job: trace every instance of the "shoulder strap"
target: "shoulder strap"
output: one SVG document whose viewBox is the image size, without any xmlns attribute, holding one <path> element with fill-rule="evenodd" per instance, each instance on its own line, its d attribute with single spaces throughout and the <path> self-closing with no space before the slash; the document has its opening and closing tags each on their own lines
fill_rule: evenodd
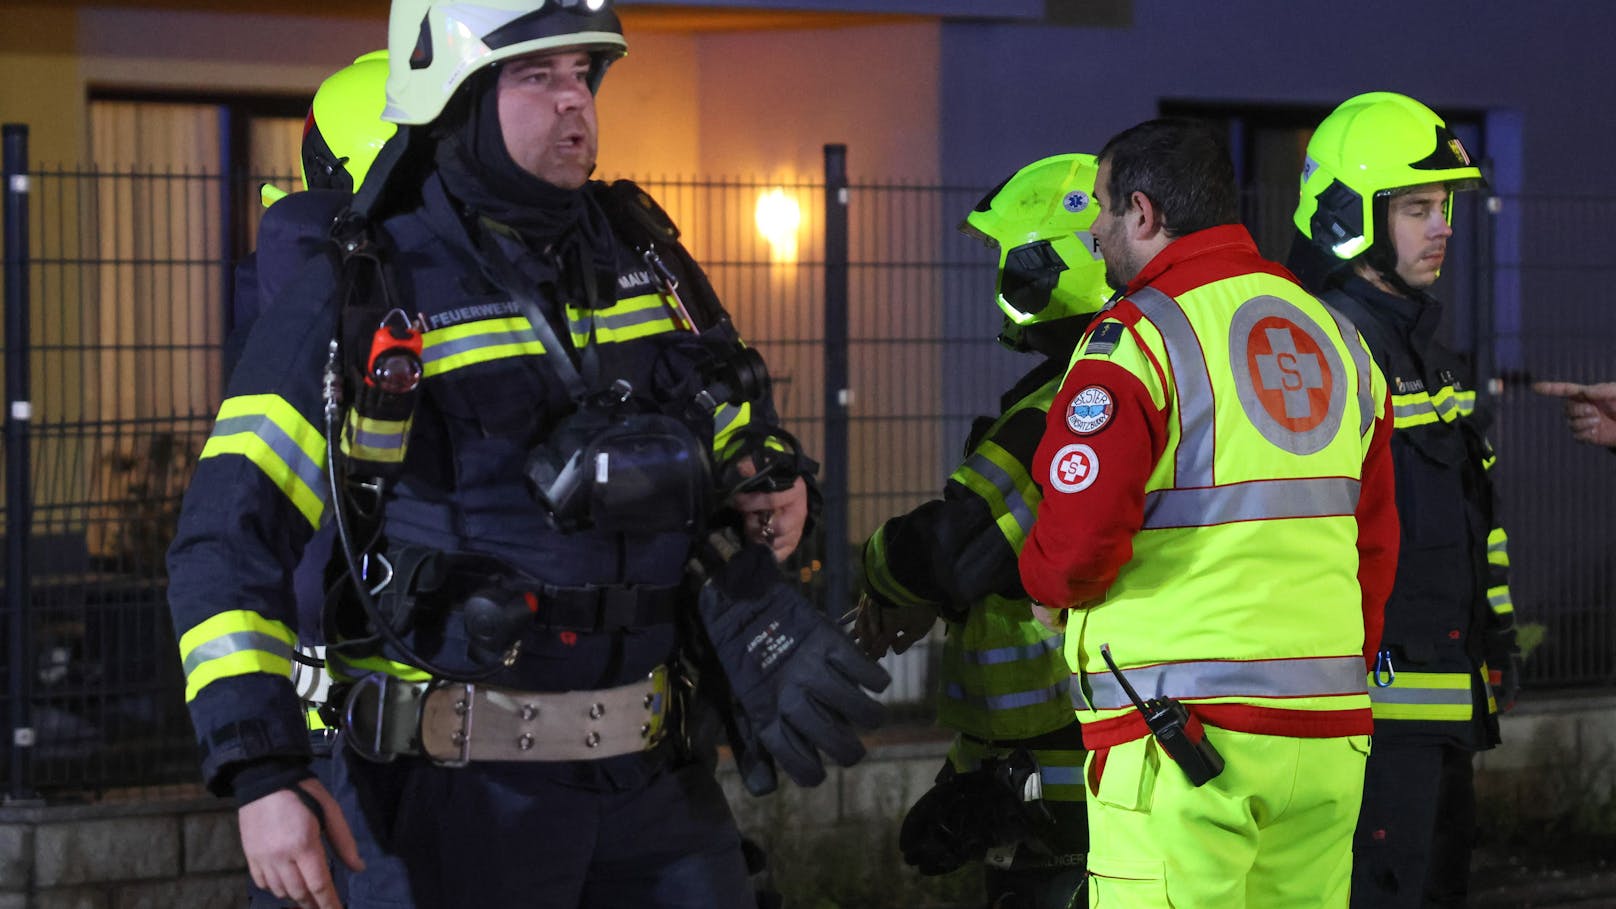
<svg viewBox="0 0 1616 909">
<path fill-rule="evenodd" d="M 680 241 L 680 231 L 668 215 L 646 191 L 630 180 L 619 180 L 612 183 L 590 183 L 590 188 L 613 229 L 640 253 L 666 257 L 673 260 L 680 276 L 686 280 L 682 297 L 699 331 L 730 320 L 705 274 Z M 648 261 L 648 265 L 657 270 L 655 262 Z"/>
<path fill-rule="evenodd" d="M 493 279 L 511 296 L 529 322 L 531 328 L 548 354 L 547 360 L 564 384 L 570 397 L 575 401 L 583 400 L 588 391 L 588 385 L 571 360 L 568 347 L 563 346 L 538 302 L 526 291 L 527 283 L 521 279 L 514 264 L 501 243 L 501 239 L 491 232 L 485 230 L 486 241 L 483 251 Z"/>
</svg>

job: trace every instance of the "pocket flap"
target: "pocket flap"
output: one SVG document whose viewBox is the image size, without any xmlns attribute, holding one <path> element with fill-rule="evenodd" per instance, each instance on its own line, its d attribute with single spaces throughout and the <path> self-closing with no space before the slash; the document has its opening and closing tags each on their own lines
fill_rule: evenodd
<svg viewBox="0 0 1616 909">
<path fill-rule="evenodd" d="M 1131 811 L 1147 811 L 1151 808 L 1154 785 L 1160 764 L 1160 754 L 1153 739 L 1149 736 L 1109 748 L 1094 798 L 1104 804 Z"/>
</svg>

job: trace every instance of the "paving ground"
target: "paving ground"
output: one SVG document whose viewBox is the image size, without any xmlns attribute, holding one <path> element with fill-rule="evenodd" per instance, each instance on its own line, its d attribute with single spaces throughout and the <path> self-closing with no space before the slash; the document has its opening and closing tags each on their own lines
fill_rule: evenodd
<svg viewBox="0 0 1616 909">
<path fill-rule="evenodd" d="M 1616 855 L 1597 856 L 1559 862 L 1551 855 L 1525 853 L 1521 850 L 1483 850 L 1473 880 L 1471 909 L 1616 909 Z"/>
</svg>

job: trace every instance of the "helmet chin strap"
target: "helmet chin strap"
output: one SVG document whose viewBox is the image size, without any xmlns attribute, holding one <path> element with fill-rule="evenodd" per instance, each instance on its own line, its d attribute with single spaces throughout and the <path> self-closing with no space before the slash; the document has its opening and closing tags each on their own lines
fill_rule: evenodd
<svg viewBox="0 0 1616 909">
<path fill-rule="evenodd" d="M 1424 296 L 1423 292 L 1409 285 L 1396 270 L 1395 252 L 1385 248 L 1390 245 L 1378 240 L 1372 247 L 1363 254 L 1363 260 L 1396 294 L 1410 300 L 1418 301 Z"/>
<path fill-rule="evenodd" d="M 1397 272 L 1397 253 L 1392 242 L 1386 201 L 1377 198 L 1374 213 L 1375 241 L 1362 255 L 1362 259 L 1397 295 L 1416 301 L 1422 298 L 1423 294 L 1408 284 Z"/>
<path fill-rule="evenodd" d="M 1021 353 L 1031 352 L 1032 348 L 1028 345 L 1024 329 L 1014 323 L 1007 315 L 1002 321 L 1001 330 L 995 339 L 999 344 L 1012 352 Z"/>
</svg>

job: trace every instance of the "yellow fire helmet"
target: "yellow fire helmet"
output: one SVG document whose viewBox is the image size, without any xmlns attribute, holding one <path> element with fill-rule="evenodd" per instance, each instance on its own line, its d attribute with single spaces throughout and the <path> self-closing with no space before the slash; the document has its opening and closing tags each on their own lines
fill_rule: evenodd
<svg viewBox="0 0 1616 909">
<path fill-rule="evenodd" d="M 1105 282 L 1105 265 L 1090 230 L 1100 210 L 1093 193 L 1097 168 L 1095 156 L 1075 153 L 1048 157 L 1026 165 L 985 196 L 961 224 L 960 232 L 979 239 L 998 252 L 996 300 L 1006 319 L 1001 341 L 1016 349 L 1025 349 L 1020 335 L 1026 326 L 1099 311 L 1111 293 Z"/>
<path fill-rule="evenodd" d="M 611 0 L 392 0 L 388 46 L 392 53 L 383 118 L 397 124 L 426 124 L 436 119 L 459 87 L 478 69 L 510 58 L 543 51 L 576 48 L 591 52 L 594 59 L 589 85 L 594 91 L 609 64 L 625 55 L 628 48 Z"/>
<path fill-rule="evenodd" d="M 327 78 L 314 95 L 305 125 L 302 152 L 304 183 L 309 188 L 335 188 L 353 192 L 361 184 L 381 149 L 397 130 L 396 125 L 382 119 L 388 70 L 388 51 L 382 50 L 362 55 L 351 64 Z"/>
<path fill-rule="evenodd" d="M 1340 261 L 1352 260 L 1375 246 L 1378 232 L 1384 227 L 1386 200 L 1395 190 L 1438 183 L 1450 190 L 1445 210 L 1451 224 L 1453 191 L 1485 187 L 1485 180 L 1464 146 L 1438 115 L 1416 99 L 1393 92 L 1370 92 L 1346 100 L 1321 122 L 1308 144 L 1301 179 L 1299 203 L 1293 219 L 1297 229 L 1321 251 Z"/>
</svg>

